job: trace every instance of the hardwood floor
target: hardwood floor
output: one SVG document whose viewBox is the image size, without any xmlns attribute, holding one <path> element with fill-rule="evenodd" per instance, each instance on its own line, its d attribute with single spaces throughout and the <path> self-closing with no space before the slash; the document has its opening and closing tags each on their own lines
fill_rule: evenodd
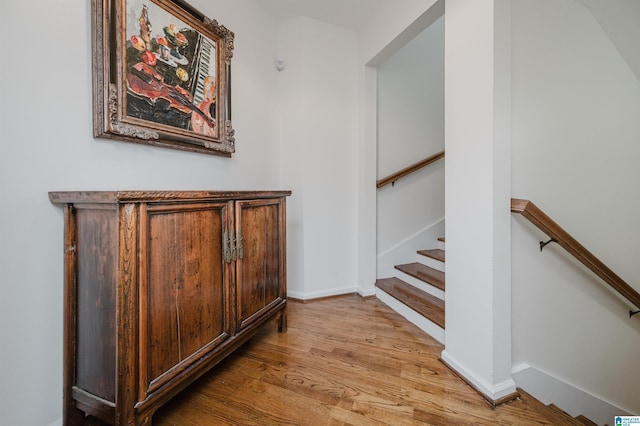
<svg viewBox="0 0 640 426">
<path fill-rule="evenodd" d="M 438 360 L 443 347 L 375 298 L 362 299 L 356 294 L 304 303 L 289 302 L 289 325 L 287 334 L 278 334 L 275 323 L 268 325 L 234 354 L 159 410 L 154 416 L 154 426 L 257 425 L 543 425 L 581 424 L 573 419 L 562 415 L 523 393 L 522 398 L 494 409 L 470 387 L 459 379 Z"/>
</svg>

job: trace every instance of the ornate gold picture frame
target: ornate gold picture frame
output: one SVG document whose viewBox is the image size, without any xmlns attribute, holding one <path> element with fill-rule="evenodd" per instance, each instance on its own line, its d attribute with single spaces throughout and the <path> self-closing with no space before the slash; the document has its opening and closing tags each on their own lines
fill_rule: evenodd
<svg viewBox="0 0 640 426">
<path fill-rule="evenodd" d="M 230 157 L 235 150 L 234 131 L 231 122 L 231 93 L 230 70 L 234 44 L 234 33 L 216 21 L 208 18 L 182 0 L 92 0 L 93 38 L 92 42 L 93 60 L 94 137 L 113 139 Z"/>
</svg>

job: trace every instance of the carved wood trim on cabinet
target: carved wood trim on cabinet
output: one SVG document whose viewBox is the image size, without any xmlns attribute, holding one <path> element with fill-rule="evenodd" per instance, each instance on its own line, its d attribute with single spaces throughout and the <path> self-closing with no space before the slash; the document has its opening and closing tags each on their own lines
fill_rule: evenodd
<svg viewBox="0 0 640 426">
<path fill-rule="evenodd" d="M 153 413 L 164 403 L 236 349 L 272 318 L 277 318 L 279 331 L 286 331 L 286 198 L 290 191 L 123 191 L 119 192 L 50 192 L 52 203 L 65 205 L 64 263 L 65 300 L 63 421 L 65 425 L 81 425 L 87 413 L 115 425 L 150 425 Z"/>
</svg>

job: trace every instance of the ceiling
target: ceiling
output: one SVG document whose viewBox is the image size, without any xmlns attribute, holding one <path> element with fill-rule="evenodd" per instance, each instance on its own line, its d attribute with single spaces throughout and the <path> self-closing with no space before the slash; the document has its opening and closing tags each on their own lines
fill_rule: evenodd
<svg viewBox="0 0 640 426">
<path fill-rule="evenodd" d="M 636 0 L 576 0 L 589 9 L 611 41 L 637 77 L 640 81 L 640 49 L 638 45 L 640 42 L 640 1 Z"/>
<path fill-rule="evenodd" d="M 339 26 L 357 31 L 366 23 L 372 13 L 376 9 L 383 3 L 389 2 L 395 0 L 255 0 L 260 4 L 277 20 L 281 21 L 295 17 L 301 16 L 305 16 Z"/>
<path fill-rule="evenodd" d="M 399 0 L 255 0 L 260 4 L 277 20 L 281 21 L 295 17 L 305 16 L 339 26 L 357 31 L 367 22 L 374 10 L 383 4 Z M 640 0 L 575 0 L 590 10 L 605 32 L 640 81 L 640 50 L 637 45 L 640 38 Z"/>
</svg>

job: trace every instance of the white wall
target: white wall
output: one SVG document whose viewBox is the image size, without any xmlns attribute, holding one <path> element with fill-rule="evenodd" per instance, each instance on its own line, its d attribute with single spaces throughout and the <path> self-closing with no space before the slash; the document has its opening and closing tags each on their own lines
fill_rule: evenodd
<svg viewBox="0 0 640 426">
<path fill-rule="evenodd" d="M 295 194 L 290 199 L 288 246 L 289 265 L 288 285 L 289 295 L 304 299 L 356 291 L 356 196 L 356 95 L 356 32 L 305 17 L 297 17 L 279 24 L 279 58 L 285 62 L 285 69 L 279 74 L 281 161 L 281 176 L 283 185 L 292 188 Z"/>
<path fill-rule="evenodd" d="M 513 197 L 530 199 L 635 288 L 640 291 L 640 237 L 640 224 L 637 213 L 640 209 L 640 143 L 640 83 L 588 10 L 571 0 L 515 0 L 512 7 L 513 153 L 512 185 Z M 632 413 L 640 414 L 638 355 L 640 351 L 640 318 L 629 319 L 628 307 L 609 292 L 599 279 L 551 244 L 541 254 L 536 243 L 546 237 L 516 216 L 512 221 L 513 237 L 513 364 L 526 363 Z"/>
<path fill-rule="evenodd" d="M 382 178 L 444 149 L 444 18 L 441 17 L 419 35 L 377 68 L 378 131 L 377 178 Z M 444 217 L 444 160 L 434 164 L 398 181 L 394 186 L 388 185 L 377 191 L 377 252 L 379 256 L 399 243 L 439 221 Z M 425 242 L 435 247 L 436 240 Z"/>
<path fill-rule="evenodd" d="M 34 426 L 47 425 L 61 417 L 62 399 L 62 211 L 48 202 L 47 192 L 52 190 L 145 189 L 281 189 L 278 174 L 281 162 L 278 150 L 277 130 L 278 116 L 274 103 L 277 98 L 277 73 L 273 65 L 277 47 L 277 26 L 264 10 L 253 3 L 230 0 L 191 0 L 193 5 L 230 28 L 236 33 L 233 63 L 233 117 L 238 150 L 231 159 L 92 138 L 91 89 L 90 2 L 82 0 L 5 0 L 0 3 L 0 23 L 6 35 L 1 43 L 5 59 L 0 70 L 0 137 L 3 143 L 0 158 L 0 236 L 0 269 L 2 273 L 0 288 L 0 378 L 0 424 Z"/>
</svg>

